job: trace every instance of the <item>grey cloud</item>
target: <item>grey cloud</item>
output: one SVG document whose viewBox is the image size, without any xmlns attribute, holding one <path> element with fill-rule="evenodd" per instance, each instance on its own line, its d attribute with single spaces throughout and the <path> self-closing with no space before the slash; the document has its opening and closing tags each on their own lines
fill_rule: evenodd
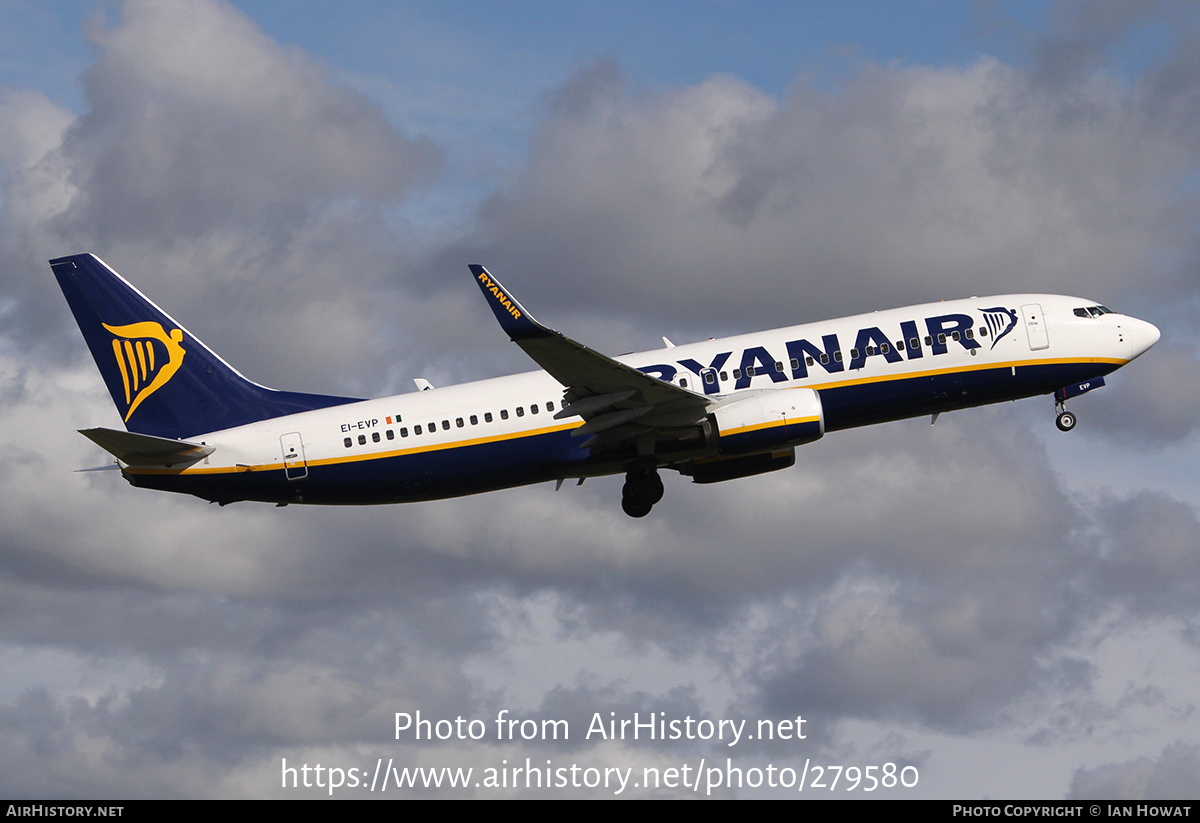
<svg viewBox="0 0 1200 823">
<path fill-rule="evenodd" d="M 560 303 L 597 301 L 619 316 L 650 320 L 672 311 L 689 313 L 696 329 L 746 328 L 749 322 L 773 325 L 939 297 L 1015 290 L 1078 292 L 1116 301 L 1136 284 L 1191 294 L 1195 285 L 1180 272 L 1150 265 L 1164 248 L 1187 242 L 1187 216 L 1168 192 L 1196 157 L 1191 130 L 1161 122 L 1137 90 L 1126 91 L 1099 76 L 1069 94 L 1035 83 L 1022 71 L 985 59 L 965 69 L 866 69 L 835 95 L 799 81 L 782 101 L 774 101 L 732 78 L 716 77 L 691 88 L 649 96 L 632 94 L 604 63 L 568 83 L 562 91 L 573 104 L 554 107 L 534 146 L 532 163 L 516 186 L 491 200 L 481 214 L 494 241 L 487 255 L 544 284 L 543 291 Z M 1190 92 L 1178 88 L 1174 99 L 1185 106 Z"/>
<path fill-rule="evenodd" d="M 1103 594 L 1122 599 L 1134 612 L 1145 615 L 1159 614 L 1165 616 L 1195 614 L 1200 588 L 1200 526 L 1191 507 L 1157 493 L 1143 492 L 1132 499 L 1108 502 L 1102 510 L 1103 537 L 1095 548 L 1098 557 L 1097 582 Z"/>
<path fill-rule="evenodd" d="M 41 329 L 66 328 L 67 317 L 44 262 L 48 256 L 93 250 L 255 380 L 299 390 L 336 391 L 347 362 L 370 361 L 378 351 L 376 323 L 385 306 L 406 304 L 388 285 L 405 263 L 388 237 L 379 214 L 437 175 L 441 151 L 427 140 L 405 136 L 387 121 L 378 106 L 334 81 L 328 72 L 305 56 L 270 41 L 247 17 L 225 4 L 205 1 L 181 4 L 127 3 L 115 25 L 92 32 L 101 53 L 85 78 L 87 110 L 76 118 L 32 92 L 8 93 L 0 159 L 6 175 L 0 245 L 5 261 L 4 291 L 14 310 L 5 319 L 9 333 L 64 359 L 66 337 L 50 339 Z M 276 349 L 262 346 L 266 338 L 280 341 Z M 315 325 L 323 330 L 318 337 L 304 332 Z"/>
<path fill-rule="evenodd" d="M 1175 344 L 1164 341 L 1112 379 L 1113 387 L 1096 394 L 1094 400 L 1088 399 L 1088 419 L 1114 437 L 1127 441 L 1153 443 L 1178 443 L 1193 433 L 1200 422 L 1200 363 L 1194 346 Z"/>
<path fill-rule="evenodd" d="M 430 175 L 438 161 L 438 151 L 429 143 L 403 138 L 366 99 L 333 84 L 315 63 L 272 42 L 239 12 L 214 1 L 165 5 L 134 0 L 123 7 L 120 23 L 93 36 L 102 53 L 84 80 L 89 110 L 72 128 L 63 150 L 75 160 L 72 178 L 82 193 L 66 220 L 102 244 L 139 236 L 152 226 L 161 237 L 189 237 L 240 224 L 249 216 L 287 222 L 303 217 L 306 208 L 337 198 L 391 199 Z"/>
<path fill-rule="evenodd" d="M 1185 0 L 1138 0 L 1130 2 L 1119 0 L 1103 0 L 1099 2 L 1057 2 L 1050 10 L 1047 29 L 1034 37 L 1030 46 L 1036 61 L 1035 75 L 1040 82 L 1061 85 L 1077 82 L 1088 73 L 1105 64 L 1131 33 L 1141 26 L 1156 25 L 1165 27 L 1168 36 L 1187 29 L 1189 20 L 1195 20 L 1195 9 Z"/>
<path fill-rule="evenodd" d="M 118 24 L 95 35 L 102 53 L 87 79 L 89 110 L 77 119 L 34 94 L 5 97 L 0 157 L 5 166 L 4 298 L 15 304 L 0 339 L 0 522 L 0 620 L 7 645 L 132 662 L 151 674 L 91 695 L 56 683 L 0 707 L 0 787 L 7 795 L 74 794 L 254 795 L 278 783 L 278 754 L 331 758 L 350 750 L 420 757 L 387 741 L 389 711 L 491 715 L 519 680 L 527 712 L 585 723 L 593 710 L 719 713 L 728 699 L 748 715 L 821 714 L 818 746 L 839 742 L 844 719 L 960 734 L 1005 728 L 1031 694 L 1088 695 L 1097 673 L 1079 658 L 1079 639 L 1114 602 L 1137 616 L 1194 614 L 1195 514 L 1161 494 L 1095 501 L 1071 497 L 1022 417 L 1005 405 L 842 433 L 800 450 L 794 470 L 706 488 L 673 476 L 655 518 L 633 522 L 619 512 L 619 478 L 554 491 L 550 485 L 443 502 L 369 510 L 228 507 L 131 489 L 113 474 L 73 475 L 71 469 L 106 459 L 71 429 L 119 423 L 45 270 L 43 248 L 86 242 L 252 378 L 294 389 L 373 391 L 437 367 L 456 374 L 528 365 L 491 322 L 462 266 L 484 260 L 542 316 L 598 348 L 621 352 L 636 334 L 655 342 L 661 323 L 701 337 L 946 296 L 1030 288 L 1078 292 L 1100 300 L 1186 301 L 1196 284 L 1177 262 L 1192 255 L 1177 177 L 1194 166 L 1194 138 L 1176 127 L 1192 113 L 1187 77 L 1162 73 L 1153 93 L 1093 78 L 1066 99 L 1020 70 L 989 60 L 962 69 L 867 67 L 834 94 L 800 81 L 779 101 L 730 76 L 667 92 L 632 90 L 612 60 L 583 71 L 548 99 L 528 169 L 486 204 L 462 241 L 406 258 L 387 239 L 385 212 L 436 169 L 436 151 L 390 127 L 372 104 L 339 87 L 302 55 L 278 47 L 227 6 L 130 4 Z M 1097 400 L 1097 423 L 1159 439 L 1187 436 L 1189 395 L 1170 381 L 1195 370 L 1189 352 L 1166 345 L 1122 372 L 1127 387 Z M 522 635 L 523 612 L 541 598 L 557 603 L 544 634 Z M 1180 120 L 1157 122 L 1145 113 L 1175 105 Z M 464 763 L 481 750 L 446 747 Z M 1194 751 L 1162 758 L 1186 766 Z M 663 660 L 686 674 L 661 675 Z"/>
<path fill-rule="evenodd" d="M 1156 757 L 1145 757 L 1078 770 L 1072 778 L 1068 798 L 1075 799 L 1109 798 L 1119 800 L 1164 800 L 1168 799 L 1191 800 L 1196 797 L 1197 777 L 1200 772 L 1200 747 L 1180 742 L 1167 747 Z"/>
<path fill-rule="evenodd" d="M 70 113 L 55 105 L 43 93 L 33 90 L 7 90 L 0 97 L 0 166 L 4 171 L 6 185 L 14 178 L 35 168 L 46 154 L 61 143 L 62 136 L 73 118 Z"/>
</svg>

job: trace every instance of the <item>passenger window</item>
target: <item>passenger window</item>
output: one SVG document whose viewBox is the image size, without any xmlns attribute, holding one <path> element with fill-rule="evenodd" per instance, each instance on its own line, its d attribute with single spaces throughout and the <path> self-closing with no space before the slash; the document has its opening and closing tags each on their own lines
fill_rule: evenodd
<svg viewBox="0 0 1200 823">
<path fill-rule="evenodd" d="M 799 360 L 796 358 L 792 358 L 790 361 L 790 365 L 793 371 L 798 370 L 799 368 Z"/>
<path fill-rule="evenodd" d="M 881 345 L 879 351 L 881 353 L 886 355 L 890 350 L 890 345 L 886 343 Z"/>
<path fill-rule="evenodd" d="M 477 415 L 471 415 L 469 418 L 471 425 L 478 425 L 479 420 Z"/>
<path fill-rule="evenodd" d="M 946 341 L 946 337 L 944 333 L 939 333 L 938 337 L 937 337 L 939 345 L 940 344 L 944 344 Z"/>
<path fill-rule="evenodd" d="M 449 420 L 443 420 L 442 423 L 442 429 L 444 430 L 448 430 L 450 429 L 450 425 Z"/>
<path fill-rule="evenodd" d="M 704 374 L 704 382 L 710 385 L 716 383 L 716 377 L 714 373 L 709 371 Z"/>
<path fill-rule="evenodd" d="M 379 432 L 372 432 L 372 441 L 376 443 L 380 442 L 381 438 Z"/>
<path fill-rule="evenodd" d="M 400 427 L 400 434 L 401 438 L 406 438 L 408 435 L 408 431 L 407 427 Z"/>
<path fill-rule="evenodd" d="M 420 436 L 423 432 L 422 425 L 418 424 L 414 426 L 414 434 Z"/>
<path fill-rule="evenodd" d="M 822 353 L 820 356 L 820 361 L 822 365 L 827 365 L 830 359 L 828 353 Z"/>
<path fill-rule="evenodd" d="M 967 339 L 974 339 L 974 330 L 970 328 L 967 328 L 964 333 Z"/>
<path fill-rule="evenodd" d="M 834 354 L 834 358 L 836 362 L 841 362 L 843 358 L 842 353 L 839 349 Z"/>
<path fill-rule="evenodd" d="M 538 404 L 532 404 L 530 410 L 531 414 L 537 414 L 539 413 L 539 409 Z"/>
<path fill-rule="evenodd" d="M 366 436 L 362 434 L 358 435 L 358 441 L 359 445 L 365 445 L 366 443 Z"/>
<path fill-rule="evenodd" d="M 524 408 L 520 406 L 519 406 L 515 409 L 517 417 L 523 417 L 524 415 Z"/>
<path fill-rule="evenodd" d="M 919 348 L 919 342 L 918 338 L 914 337 L 909 340 L 909 348 L 915 350 Z"/>
<path fill-rule="evenodd" d="M 458 417 L 455 422 L 456 427 L 460 428 L 464 427 L 465 423 L 463 418 Z"/>
<path fill-rule="evenodd" d="M 980 327 L 978 333 L 980 337 L 986 337 L 988 333 L 987 327 Z"/>
<path fill-rule="evenodd" d="M 507 420 L 509 416 L 508 412 L 505 408 L 500 411 L 500 418 L 503 420 Z"/>
<path fill-rule="evenodd" d="M 745 372 L 748 377 L 752 377 L 756 375 L 756 368 L 753 366 L 748 366 L 745 370 Z"/>
<path fill-rule="evenodd" d="M 740 380 L 742 375 L 740 368 L 735 368 L 733 371 L 733 376 L 734 380 Z"/>
<path fill-rule="evenodd" d="M 484 415 L 484 419 L 485 423 L 489 423 L 493 422 L 493 416 L 491 412 L 486 412 Z"/>
<path fill-rule="evenodd" d="M 688 388 L 688 381 L 686 377 L 681 377 L 680 380 L 680 386 L 684 388 Z"/>
<path fill-rule="evenodd" d="M 429 422 L 427 429 L 429 433 L 436 433 L 437 429 L 437 425 L 436 422 Z"/>
<path fill-rule="evenodd" d="M 395 432 L 391 429 L 386 430 L 386 438 L 390 441 L 395 439 Z"/>
<path fill-rule="evenodd" d="M 549 411 L 553 411 L 555 410 L 555 406 L 553 401 L 548 401 L 546 404 L 546 410 Z"/>
<path fill-rule="evenodd" d="M 721 371 L 719 377 L 722 382 L 728 381 L 728 373 L 725 371 Z"/>
<path fill-rule="evenodd" d="M 352 445 L 352 440 L 350 437 L 346 437 L 345 439 L 344 437 L 344 446 L 349 449 Z"/>
<path fill-rule="evenodd" d="M 778 373 L 782 373 L 784 370 L 782 362 L 776 360 L 775 365 L 775 371 Z"/>
<path fill-rule="evenodd" d="M 860 353 L 857 348 L 852 348 L 850 352 L 851 359 L 858 359 Z"/>
<path fill-rule="evenodd" d="M 807 366 L 812 367 L 815 363 L 814 358 L 811 356 L 806 356 L 805 361 Z"/>
<path fill-rule="evenodd" d="M 960 333 L 957 331 L 953 331 L 951 337 L 952 335 L 952 339 L 956 342 L 960 341 Z"/>
<path fill-rule="evenodd" d="M 931 346 L 933 341 L 932 342 L 932 337 L 927 335 L 925 338 L 925 345 L 927 346 Z"/>
<path fill-rule="evenodd" d="M 904 340 L 900 340 L 895 342 L 895 348 L 899 351 L 904 351 Z"/>
</svg>

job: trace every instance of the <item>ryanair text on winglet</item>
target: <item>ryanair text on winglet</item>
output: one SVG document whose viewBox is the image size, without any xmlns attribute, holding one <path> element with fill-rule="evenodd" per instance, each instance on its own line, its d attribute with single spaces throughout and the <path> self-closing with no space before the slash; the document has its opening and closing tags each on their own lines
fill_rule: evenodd
<svg viewBox="0 0 1200 823">
<path fill-rule="evenodd" d="M 498 287 L 486 272 L 482 272 L 478 278 L 484 286 L 486 290 L 491 292 L 496 298 L 499 303 L 516 319 L 521 317 L 521 312 L 513 303 Z"/>
</svg>

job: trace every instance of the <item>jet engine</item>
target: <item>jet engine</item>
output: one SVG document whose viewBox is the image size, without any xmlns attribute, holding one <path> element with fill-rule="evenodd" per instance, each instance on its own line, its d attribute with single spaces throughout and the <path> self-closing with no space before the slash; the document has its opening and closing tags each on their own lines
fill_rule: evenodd
<svg viewBox="0 0 1200 823">
<path fill-rule="evenodd" d="M 783 450 L 790 447 L 819 440 L 824 434 L 824 415 L 819 393 L 807 387 L 759 392 L 743 396 L 713 410 L 708 417 L 716 434 L 719 455 L 744 455 Z"/>
</svg>

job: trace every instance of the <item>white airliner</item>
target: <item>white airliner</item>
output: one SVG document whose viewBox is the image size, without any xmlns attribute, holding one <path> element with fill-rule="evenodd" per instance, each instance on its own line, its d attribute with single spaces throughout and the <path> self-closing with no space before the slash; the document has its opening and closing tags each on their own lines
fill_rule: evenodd
<svg viewBox="0 0 1200 823">
<path fill-rule="evenodd" d="M 624 474 L 622 509 L 634 518 L 646 515 L 664 492 L 658 469 L 672 469 L 703 484 L 783 469 L 795 464 L 795 448 L 833 431 L 1034 396 L 1054 395 L 1060 430 L 1076 425 L 1065 400 L 1103 385 L 1103 377 L 1147 351 L 1160 338 L 1157 327 L 1085 299 L 1047 294 L 1000 295 L 926 304 L 678 346 L 610 358 L 538 323 L 490 273 L 477 264 L 469 267 L 503 330 L 541 367 L 538 371 L 441 388 L 419 379 L 419 391 L 376 400 L 277 391 L 250 382 L 94 255 L 82 254 L 49 261 L 128 430 L 93 428 L 81 432 L 116 457 L 124 477 L 134 486 L 188 493 L 221 504 L 246 500 L 290 504 L 378 504 L 446 498 L 541 482 Z"/>
</svg>

